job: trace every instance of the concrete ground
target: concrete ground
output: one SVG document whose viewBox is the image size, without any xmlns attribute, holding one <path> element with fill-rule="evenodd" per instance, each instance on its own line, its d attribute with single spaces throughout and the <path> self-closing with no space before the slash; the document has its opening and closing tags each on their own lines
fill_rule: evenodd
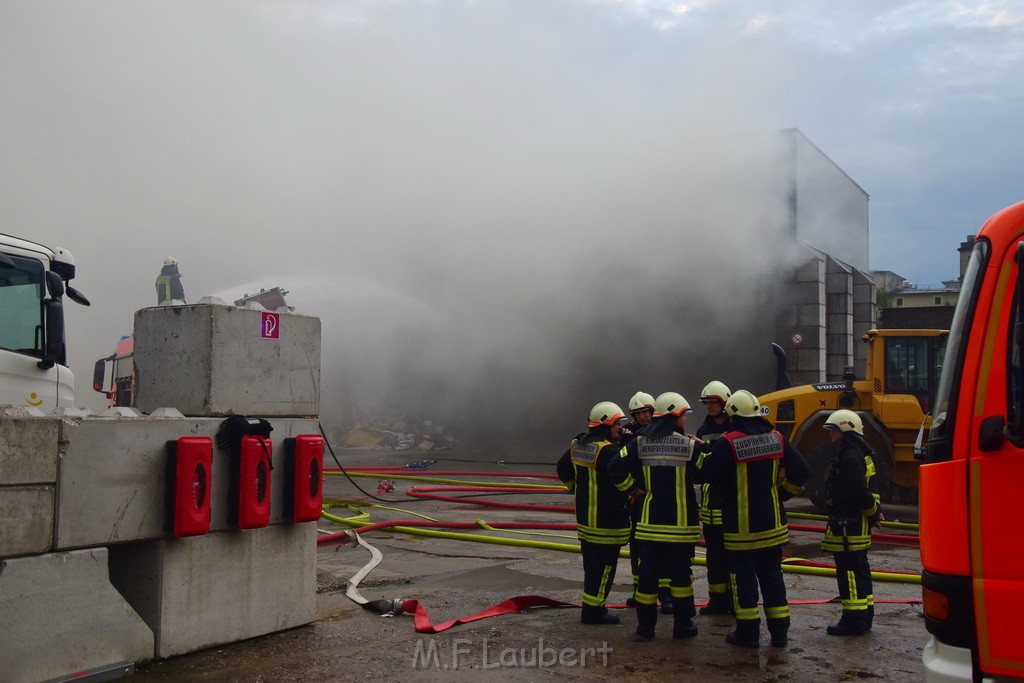
<svg viewBox="0 0 1024 683">
<path fill-rule="evenodd" d="M 920 586 L 913 583 L 875 582 L 876 617 L 873 630 L 864 637 L 827 637 L 825 627 L 839 618 L 839 603 L 793 605 L 789 647 L 771 649 L 763 625 L 762 648 L 749 650 L 729 645 L 723 639 L 734 623 L 730 617 L 696 617 L 700 632 L 694 639 L 672 640 L 670 615 L 660 617 L 655 641 L 634 643 L 635 615 L 631 609 L 618 609 L 620 626 L 581 626 L 576 608 L 539 608 L 462 624 L 435 635 L 416 633 L 411 615 L 384 617 L 364 609 L 345 596 L 345 583 L 371 559 L 368 551 L 353 544 L 318 549 L 317 622 L 308 626 L 140 667 L 132 680 L 255 681 L 357 681 L 381 678 L 398 681 L 477 680 L 655 680 L 669 675 L 715 681 L 921 680 L 921 652 L 927 637 L 919 603 Z M 383 553 L 383 561 L 358 586 L 366 599 L 418 599 L 435 624 L 472 615 L 514 596 L 539 595 L 577 604 L 583 575 L 578 553 L 374 531 L 365 538 Z M 573 522 L 566 513 L 479 507 L 477 501 L 572 505 L 567 494 L 535 493 L 490 495 L 454 503 L 408 498 L 406 489 L 445 485 L 376 476 L 354 479 L 365 492 L 377 494 L 379 482 L 392 481 L 396 490 L 383 495 L 392 509 L 363 508 L 373 522 L 410 518 L 416 513 L 447 521 Z M 345 466 L 400 465 L 430 457 L 443 458 L 429 470 L 409 473 L 431 477 L 438 470 L 488 470 L 496 475 L 463 477 L 458 479 L 498 481 L 502 472 L 553 472 L 553 465 L 495 464 L 484 454 L 422 454 L 388 451 L 346 451 L 337 453 Z M 787 573 L 786 578 L 790 602 L 828 600 L 837 597 L 835 578 Z M 876 544 L 870 558 L 875 571 L 920 571 L 917 547 Z M 832 560 L 818 549 L 820 532 L 794 531 L 784 556 L 828 562 Z M 329 476 L 324 490 L 330 498 L 373 502 L 342 476 Z M 546 531 L 544 536 L 480 530 L 478 534 L 576 544 L 573 532 Z M 621 604 L 631 594 L 629 562 L 621 559 L 611 600 Z M 916 508 L 904 506 L 887 508 L 887 519 L 916 522 Z M 694 565 L 694 584 L 698 602 L 707 599 L 705 567 Z M 786 505 L 792 511 L 812 511 L 806 500 L 798 499 Z M 333 532 L 347 527 L 324 522 L 318 526 Z M 793 518 L 790 523 L 821 526 L 821 522 Z M 356 513 L 338 508 L 337 515 L 347 517 Z"/>
</svg>

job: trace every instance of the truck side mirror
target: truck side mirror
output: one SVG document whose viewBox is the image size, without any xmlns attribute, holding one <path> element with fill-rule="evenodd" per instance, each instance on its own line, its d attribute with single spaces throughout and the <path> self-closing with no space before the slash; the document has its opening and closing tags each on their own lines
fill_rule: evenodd
<svg viewBox="0 0 1024 683">
<path fill-rule="evenodd" d="M 978 446 L 979 450 L 986 452 L 998 451 L 1003 445 L 1005 441 L 1004 428 L 1006 424 L 1003 416 L 991 416 L 983 419 L 980 425 L 978 441 Z"/>
<path fill-rule="evenodd" d="M 58 299 L 49 299 L 44 302 L 44 313 L 46 322 L 45 333 L 44 356 L 37 364 L 41 369 L 47 369 L 53 367 L 57 363 L 64 364 L 64 338 L 65 330 L 62 301 Z"/>
<path fill-rule="evenodd" d="M 45 280 L 48 292 L 51 298 L 56 299 L 63 297 L 65 290 L 64 284 L 59 275 L 56 272 L 50 271 L 45 272 Z"/>
</svg>

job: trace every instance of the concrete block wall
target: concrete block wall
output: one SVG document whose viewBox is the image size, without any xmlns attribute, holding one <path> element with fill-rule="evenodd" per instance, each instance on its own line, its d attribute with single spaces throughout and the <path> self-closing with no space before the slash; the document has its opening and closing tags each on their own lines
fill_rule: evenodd
<svg viewBox="0 0 1024 683">
<path fill-rule="evenodd" d="M 134 359 L 136 372 L 136 406 L 146 414 L 160 407 L 174 407 L 186 416 L 226 416 L 232 414 L 263 416 L 310 416 L 319 414 L 320 378 L 320 319 L 315 317 L 291 313 L 274 314 L 261 309 L 239 308 L 213 302 L 190 305 L 153 307 L 139 310 L 135 317 Z M 266 337 L 266 316 L 278 315 L 274 337 Z"/>
<path fill-rule="evenodd" d="M 809 250 L 809 258 L 793 270 L 791 278 L 782 284 L 782 300 L 778 310 L 776 329 L 779 343 L 787 353 L 787 367 L 790 378 L 794 384 L 816 383 L 823 381 L 826 342 L 825 333 L 825 279 L 826 275 L 824 259 L 813 250 Z"/>
<path fill-rule="evenodd" d="M 78 551 L 52 553 L 0 560 L 0 649 L 0 679 L 8 683 L 30 683 L 64 677 L 79 672 L 111 665 L 152 659 L 154 651 L 154 633 L 108 580 L 108 553 L 106 548 L 92 548 Z"/>
<path fill-rule="evenodd" d="M 867 345 L 862 342 L 862 338 L 868 331 L 877 327 L 876 286 L 872 277 L 861 270 L 853 269 L 853 300 L 854 314 L 853 319 L 854 361 L 855 374 L 859 378 L 866 377 L 867 351 Z"/>
<path fill-rule="evenodd" d="M 790 279 L 782 284 L 782 301 L 778 309 L 775 335 L 787 354 L 787 367 L 793 384 L 808 384 L 841 381 L 846 367 L 853 366 L 857 377 L 864 377 L 867 354 L 866 346 L 860 342 L 861 337 L 876 325 L 875 285 L 868 275 L 824 253 L 805 245 L 808 258 L 793 270 Z"/>
<path fill-rule="evenodd" d="M 164 658 L 310 623 L 315 620 L 315 544 L 316 540 L 315 523 L 296 525 L 276 525 L 265 528 L 178 539 L 166 539 L 111 547 L 111 581 L 133 606 L 155 635 L 155 657 Z"/>
<path fill-rule="evenodd" d="M 55 516 L 54 509 L 59 453 L 59 426 L 56 420 L 29 416 L 25 411 L 11 408 L 0 412 L 0 521 L 0 558 L 43 553 L 51 549 Z"/>
<path fill-rule="evenodd" d="M 311 622 L 315 616 L 315 523 L 291 524 L 284 511 L 284 438 L 318 433 L 320 323 L 316 317 L 283 315 L 280 340 L 258 337 L 261 311 L 204 304 L 145 310 L 137 318 L 135 353 L 147 358 L 138 369 L 150 401 L 169 400 L 149 407 L 147 418 L 125 408 L 103 417 L 75 408 L 48 416 L 0 406 L 0 629 L 0 681 L 33 681 L 73 676 L 77 672 L 164 657 L 265 634 Z M 165 532 L 166 442 L 184 436 L 214 436 L 228 413 L 267 418 L 272 425 L 271 520 L 265 529 L 237 530 L 228 523 L 229 456 L 215 446 L 211 478 L 211 534 L 176 540 Z M 198 413 L 187 417 L 165 405 Z"/>
<path fill-rule="evenodd" d="M 841 381 L 845 368 L 853 365 L 853 287 L 852 268 L 830 257 L 826 261 L 826 354 L 825 381 Z"/>
<path fill-rule="evenodd" d="M 208 436 L 213 440 L 223 419 L 219 418 L 96 418 L 60 420 L 62 437 L 65 443 L 57 489 L 58 500 L 54 546 L 57 550 L 162 538 L 166 536 L 164 507 L 167 484 L 165 470 L 167 458 L 166 442 L 184 436 Z M 318 421 L 307 418 L 272 419 L 271 524 L 287 523 L 283 508 L 284 484 L 285 438 L 318 433 Z M 211 479 L 211 531 L 231 530 L 228 519 L 229 456 L 215 446 Z"/>
</svg>

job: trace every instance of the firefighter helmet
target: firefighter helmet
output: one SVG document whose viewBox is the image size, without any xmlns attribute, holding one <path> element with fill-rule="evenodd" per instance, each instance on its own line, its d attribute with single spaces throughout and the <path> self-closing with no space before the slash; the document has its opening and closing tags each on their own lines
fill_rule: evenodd
<svg viewBox="0 0 1024 683">
<path fill-rule="evenodd" d="M 678 416 L 682 414 L 686 414 L 692 411 L 689 403 L 683 396 L 675 392 L 665 392 L 657 397 L 654 403 L 654 417 L 661 417 L 667 415 L 671 415 Z"/>
<path fill-rule="evenodd" d="M 843 432 L 848 432 L 852 431 L 863 436 L 863 423 L 861 417 L 851 410 L 841 409 L 833 412 L 827 419 L 824 425 L 824 429 L 838 429 Z"/>
<path fill-rule="evenodd" d="M 589 426 L 594 427 L 602 425 L 613 425 L 625 417 L 621 408 L 613 402 L 606 401 L 597 404 L 591 409 L 589 417 Z"/>
<path fill-rule="evenodd" d="M 721 381 L 714 380 L 708 383 L 702 391 L 700 400 L 703 404 L 708 401 L 717 400 L 724 405 L 731 395 L 730 389 Z"/>
<path fill-rule="evenodd" d="M 176 258 L 172 256 L 169 256 L 164 259 L 164 266 L 177 265 L 178 262 L 177 262 Z"/>
<path fill-rule="evenodd" d="M 743 417 L 757 417 L 761 415 L 759 400 L 753 394 L 746 390 L 741 389 L 733 393 L 726 402 L 726 412 L 730 417 L 734 416 Z"/>
<path fill-rule="evenodd" d="M 652 410 L 653 412 L 655 400 L 653 396 L 647 393 L 639 391 L 629 400 L 629 411 L 631 415 L 639 411 L 646 410 Z"/>
</svg>

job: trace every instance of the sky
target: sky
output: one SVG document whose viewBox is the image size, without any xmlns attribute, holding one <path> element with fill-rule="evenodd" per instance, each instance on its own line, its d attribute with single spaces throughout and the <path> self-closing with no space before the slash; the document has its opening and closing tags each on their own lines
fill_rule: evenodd
<svg viewBox="0 0 1024 683">
<path fill-rule="evenodd" d="M 228 301 L 263 287 L 283 286 L 297 312 L 322 318 L 323 417 L 347 424 L 409 412 L 452 424 L 531 431 L 577 424 L 589 405 L 608 398 L 624 404 L 636 389 L 681 391 L 694 402 L 710 372 L 742 386 L 742 367 L 762 350 L 723 362 L 707 340 L 731 334 L 728 322 L 756 316 L 764 296 L 762 281 L 788 258 L 768 238 L 782 221 L 766 134 L 796 127 L 869 194 L 870 268 L 895 271 L 918 286 L 935 286 L 958 275 L 957 246 L 995 211 L 1022 199 L 1024 144 L 1024 7 L 1020 3 L 872 0 L 857 2 L 710 0 L 672 2 L 616 0 L 110 1 L 70 3 L 0 0 L 0 231 L 71 250 L 80 268 L 75 285 L 94 302 L 88 310 L 69 303 L 69 342 L 80 404 L 103 405 L 89 389 L 92 361 L 111 352 L 118 336 L 131 332 L 134 310 L 155 304 L 153 281 L 167 255 L 179 259 L 187 301 L 211 294 Z"/>
</svg>

